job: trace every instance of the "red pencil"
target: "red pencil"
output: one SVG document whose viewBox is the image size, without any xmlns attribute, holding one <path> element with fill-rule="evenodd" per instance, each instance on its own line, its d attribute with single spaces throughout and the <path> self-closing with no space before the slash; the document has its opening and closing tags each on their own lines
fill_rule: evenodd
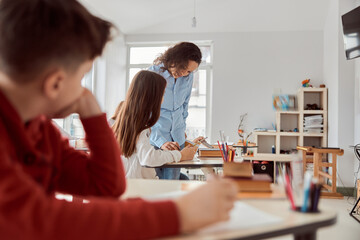
<svg viewBox="0 0 360 240">
<path fill-rule="evenodd" d="M 221 146 L 219 142 L 220 141 L 217 141 L 219 148 L 220 151 L 222 156 L 223 161 L 226 162 L 225 158 L 224 157 L 223 152 L 221 148 Z"/>
<path fill-rule="evenodd" d="M 296 210 L 296 206 L 295 205 L 292 191 L 290 181 L 289 176 L 286 172 L 285 174 L 285 182 L 286 192 L 288 193 L 289 201 L 290 201 L 292 210 Z"/>
</svg>

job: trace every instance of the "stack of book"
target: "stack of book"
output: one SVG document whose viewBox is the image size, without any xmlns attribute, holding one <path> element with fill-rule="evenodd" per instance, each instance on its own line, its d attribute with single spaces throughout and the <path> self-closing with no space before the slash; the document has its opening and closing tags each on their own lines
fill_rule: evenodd
<svg viewBox="0 0 360 240">
<path fill-rule="evenodd" d="M 311 115 L 313 116 L 308 116 L 304 117 L 304 132 L 311 133 L 322 133 L 323 131 L 323 116 L 321 115 Z"/>
<path fill-rule="evenodd" d="M 243 162 L 239 163 L 233 162 L 226 162 L 223 167 L 224 177 L 228 177 L 233 179 L 237 185 L 239 192 L 272 192 L 271 185 L 272 181 L 271 177 L 267 174 L 253 174 L 253 170 L 251 162 Z"/>
<path fill-rule="evenodd" d="M 199 152 L 198 156 L 201 157 L 222 157 L 221 151 L 220 150 L 218 146 L 217 145 L 213 145 L 214 148 L 198 148 L 198 154 Z"/>
</svg>

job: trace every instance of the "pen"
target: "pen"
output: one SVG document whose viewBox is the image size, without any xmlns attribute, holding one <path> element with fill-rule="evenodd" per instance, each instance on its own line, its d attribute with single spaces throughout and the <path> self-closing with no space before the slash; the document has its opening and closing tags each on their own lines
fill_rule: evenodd
<svg viewBox="0 0 360 240">
<path fill-rule="evenodd" d="M 193 146 L 200 145 L 200 143 L 195 143 L 189 140 L 187 140 L 185 141 Z"/>
<path fill-rule="evenodd" d="M 199 141 L 204 145 L 209 148 L 215 148 L 206 141 L 207 137 L 206 137 L 203 139 Z"/>
<path fill-rule="evenodd" d="M 221 146 L 219 142 L 220 141 L 217 141 L 219 148 L 220 151 L 222 156 L 223 161 L 225 162 L 225 160 L 222 149 L 221 150 Z"/>
<path fill-rule="evenodd" d="M 318 180 L 317 178 L 313 178 L 311 182 L 310 193 L 310 207 L 307 209 L 311 212 L 314 211 L 315 197 L 316 187 Z"/>
<path fill-rule="evenodd" d="M 317 212 L 318 210 L 318 206 L 320 195 L 321 190 L 322 186 L 321 184 L 317 183 L 315 186 L 314 201 L 313 207 L 312 211 Z"/>
<path fill-rule="evenodd" d="M 225 161 L 227 161 L 227 157 L 225 145 L 226 144 L 222 143 L 222 147 L 225 159 Z"/>
<path fill-rule="evenodd" d="M 229 156 L 229 148 L 227 144 L 227 142 L 225 142 L 226 150 L 225 148 L 227 160 L 229 162 L 230 161 Z"/>
<path fill-rule="evenodd" d="M 289 176 L 286 172 L 285 175 L 285 183 L 286 191 L 288 195 L 289 200 L 291 205 L 292 210 L 296 210 L 296 209 L 293 196 L 290 182 Z"/>
<path fill-rule="evenodd" d="M 302 212 L 306 212 L 308 208 L 309 197 L 310 193 L 310 188 L 312 176 L 312 174 L 308 171 L 305 172 L 304 183 L 304 193 L 303 204 L 301 210 Z"/>
</svg>

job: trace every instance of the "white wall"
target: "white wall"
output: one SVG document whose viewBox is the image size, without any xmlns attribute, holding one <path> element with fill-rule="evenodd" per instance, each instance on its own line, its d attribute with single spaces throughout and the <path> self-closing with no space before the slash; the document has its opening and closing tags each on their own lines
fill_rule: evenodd
<svg viewBox="0 0 360 240">
<path fill-rule="evenodd" d="M 356 58 L 358 59 L 351 60 L 354 64 L 354 94 L 354 144 L 356 144 L 360 143 L 360 58 Z M 354 180 L 358 179 L 360 163 L 355 157 L 354 160 Z M 360 0 L 356 0 L 358 1 L 355 1 L 355 6 L 360 6 Z"/>
<path fill-rule="evenodd" d="M 329 12 L 324 31 L 324 78 L 329 90 L 329 146 L 339 147 L 344 149 L 344 155 L 339 157 L 337 170 L 338 174 L 338 186 L 354 186 L 354 175 L 353 177 L 355 157 L 352 149 L 348 146 L 354 144 L 355 128 L 356 121 L 355 117 L 356 109 L 356 103 L 355 98 L 357 91 L 355 87 L 354 62 L 346 60 L 345 56 L 342 32 L 341 15 L 355 7 L 355 0 L 337 0 L 330 2 Z"/>
<path fill-rule="evenodd" d="M 272 108 L 272 97 L 273 89 L 281 88 L 283 94 L 296 94 L 302 80 L 310 77 L 311 83 L 317 86 L 323 82 L 323 33 L 316 31 L 309 31 L 305 32 L 263 32 L 199 34 L 149 35 L 126 35 L 126 42 L 180 41 L 213 40 L 214 44 L 213 54 L 214 58 L 213 73 L 213 80 L 211 130 L 211 141 L 213 142 L 219 139 L 219 130 L 224 130 L 226 135 L 230 136 L 230 141 L 238 141 L 237 130 L 240 114 L 248 112 L 247 130 L 251 131 L 254 127 L 265 127 L 270 128 L 275 121 L 275 112 Z"/>
<path fill-rule="evenodd" d="M 346 60 L 343 41 L 342 26 L 339 29 L 339 42 L 340 40 L 339 49 L 339 147 L 344 149 L 344 155 L 340 158 L 338 168 L 340 179 L 340 184 L 344 184 L 346 186 L 354 186 L 354 178 L 352 174 L 354 167 L 354 158 L 355 160 L 353 149 L 349 148 L 349 146 L 354 144 L 354 89 L 355 84 L 354 61 L 350 61 Z M 339 8 L 340 16 L 351 10 L 355 7 L 355 0 L 346 0 L 348 1 L 341 0 Z M 344 164 L 340 164 L 340 160 L 344 162 Z M 339 16 L 339 22 L 342 20 Z"/>
<path fill-rule="evenodd" d="M 338 1 L 330 1 L 329 12 L 326 22 L 324 30 L 324 81 L 328 89 L 328 146 L 338 146 L 338 111 L 339 107 L 338 100 L 339 102 L 338 89 L 338 80 L 339 72 L 338 68 L 339 48 L 339 40 L 338 36 L 339 28 L 339 22 L 338 18 L 339 14 L 339 6 Z"/>
<path fill-rule="evenodd" d="M 109 43 L 107 45 L 102 56 L 95 63 L 95 94 L 99 102 L 102 109 L 106 112 L 109 118 L 113 114 L 119 102 L 125 98 L 126 74 L 126 49 L 124 35 L 119 32 L 116 37 Z"/>
</svg>

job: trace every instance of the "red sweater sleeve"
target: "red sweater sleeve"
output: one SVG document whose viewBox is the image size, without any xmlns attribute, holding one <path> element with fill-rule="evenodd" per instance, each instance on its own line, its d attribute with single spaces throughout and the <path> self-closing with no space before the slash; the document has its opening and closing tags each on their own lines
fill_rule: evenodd
<svg viewBox="0 0 360 240">
<path fill-rule="evenodd" d="M 58 149 L 61 149 L 60 156 L 59 172 L 60 176 L 57 182 L 57 191 L 61 191 L 73 194 L 87 196 L 91 195 L 104 196 L 104 195 L 117 197 L 125 191 L 126 182 L 125 181 L 125 175 L 122 162 L 120 157 L 121 153 L 118 145 L 114 137 L 114 135 L 107 122 L 105 114 L 81 120 L 86 134 L 86 138 L 90 151 L 90 155 L 75 149 L 69 146 L 68 140 L 65 139 L 60 142 Z M 59 134 L 58 132 L 53 134 Z"/>
<path fill-rule="evenodd" d="M 1 198 L 0 205 L 0 233 L 1 239 L 10 239 L 14 240 L 21 239 L 37 240 L 60 239 L 81 239 L 92 240 L 105 239 L 109 240 L 114 239 L 145 239 L 154 238 L 177 234 L 179 230 L 179 225 L 176 206 L 172 201 L 154 202 L 149 202 L 139 199 L 135 199 L 119 201 L 112 199 L 106 199 L 92 198 L 88 204 L 74 203 L 57 200 L 53 197 L 46 194 L 41 186 L 37 185 L 28 175 L 24 174 L 20 164 L 6 161 L 0 161 L 0 194 Z M 2 160 L 4 160 L 4 154 L 1 155 Z"/>
<path fill-rule="evenodd" d="M 64 239 L 85 239 L 89 240 L 108 239 L 142 239 L 157 238 L 177 234 L 179 230 L 179 220 L 175 203 L 171 201 L 155 202 L 148 202 L 141 199 L 121 200 L 110 198 L 102 198 L 92 197 L 89 204 L 71 203 L 55 199 L 40 182 L 37 182 L 36 173 L 43 170 L 42 165 L 29 166 L 25 168 L 22 160 L 16 160 L 11 141 L 4 137 L 0 142 L 0 238 L 16 240 L 25 239 L 33 240 Z M 125 189 L 125 183 L 123 170 L 119 160 L 120 153 L 112 135 L 111 130 L 106 124 L 104 116 L 84 120 L 84 126 L 88 135 L 89 146 L 94 152 L 89 158 L 85 153 L 81 153 L 66 146 L 65 142 L 59 140 L 58 132 L 53 129 L 52 142 L 61 142 L 61 149 L 58 157 L 66 162 L 57 171 L 62 170 L 59 181 L 54 181 L 65 189 L 75 191 L 85 187 L 84 193 L 112 195 L 117 195 Z M 5 134 L 7 129 L 0 123 L 0 133 Z M 103 152 L 112 152 L 104 158 L 101 157 Z M 32 176 L 27 172 L 31 168 Z M 74 155 L 76 159 L 71 160 Z M 100 179 L 105 176 L 105 180 Z"/>
</svg>

